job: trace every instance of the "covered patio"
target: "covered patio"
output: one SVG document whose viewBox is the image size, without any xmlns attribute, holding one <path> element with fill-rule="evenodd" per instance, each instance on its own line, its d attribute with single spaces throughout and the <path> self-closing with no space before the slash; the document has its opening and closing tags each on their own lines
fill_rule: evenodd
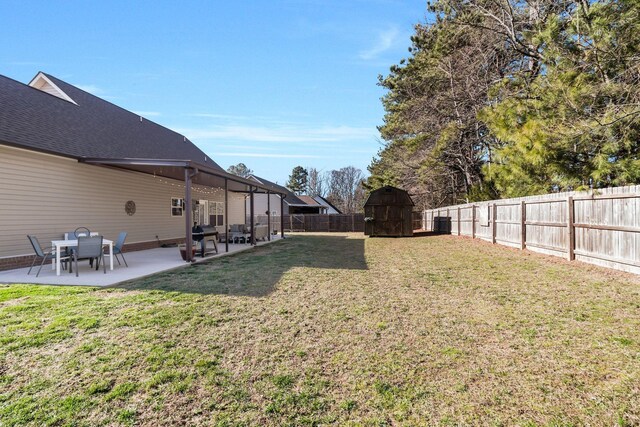
<svg viewBox="0 0 640 427">
<path fill-rule="evenodd" d="M 251 245 L 257 245 L 255 221 L 256 217 L 254 197 L 257 192 L 268 195 L 275 194 L 280 195 L 280 236 L 284 237 L 283 223 L 284 201 L 286 194 L 276 187 L 249 180 L 206 165 L 208 160 L 205 156 L 204 163 L 196 162 L 189 160 L 167 160 L 122 158 L 124 159 L 104 158 L 83 158 L 79 162 L 88 164 L 137 172 L 178 181 L 183 181 L 184 191 L 185 244 L 188 248 L 193 244 L 192 231 L 194 215 L 194 201 L 192 197 L 192 190 L 194 185 L 216 189 L 222 189 L 224 193 L 224 222 L 223 227 L 225 231 L 223 251 L 229 253 L 231 244 L 227 235 L 229 231 L 229 192 L 244 194 L 250 199 L 250 212 L 246 212 L 245 216 L 249 218 L 248 229 L 250 233 L 247 239 Z M 272 222 L 271 215 L 267 215 L 268 226 L 267 241 L 272 241 Z M 191 254 L 187 252 L 186 263 L 191 262 Z M 267 210 L 271 212 L 270 197 L 267 198 L 269 205 Z"/>
<path fill-rule="evenodd" d="M 273 236 L 271 241 L 258 242 L 254 245 L 248 244 L 237 244 L 229 243 L 224 252 L 224 244 L 219 244 L 219 253 L 208 255 L 203 258 L 196 256 L 190 263 L 186 263 L 181 259 L 178 247 L 159 248 L 124 253 L 129 266 L 119 265 L 114 259 L 114 269 L 110 271 L 107 263 L 107 273 L 103 273 L 102 266 L 97 272 L 94 268 L 90 268 L 88 261 L 79 262 L 79 277 L 64 271 L 57 277 L 55 269 L 51 269 L 51 264 L 44 265 L 38 277 L 36 277 L 38 265 L 27 276 L 28 268 L 0 271 L 0 283 L 19 283 L 78 286 L 95 286 L 102 287 L 116 284 L 179 268 L 186 268 L 192 265 L 248 250 L 280 240 L 282 236 Z"/>
</svg>

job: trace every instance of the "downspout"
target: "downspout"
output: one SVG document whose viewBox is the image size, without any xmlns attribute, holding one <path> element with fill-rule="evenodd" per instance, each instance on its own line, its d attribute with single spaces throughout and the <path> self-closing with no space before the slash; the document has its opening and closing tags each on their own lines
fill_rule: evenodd
<svg viewBox="0 0 640 427">
<path fill-rule="evenodd" d="M 270 191 L 267 191 L 267 207 L 268 235 L 268 241 L 271 241 L 271 214 L 270 195 L 271 195 Z"/>
<path fill-rule="evenodd" d="M 197 168 L 194 168 L 192 173 L 189 167 L 185 167 L 185 234 L 185 254 L 186 262 L 193 262 L 192 251 L 193 242 L 192 239 L 192 221 L 193 219 L 191 198 L 192 200 L 191 189 L 191 184 L 192 178 L 196 176 L 199 172 Z"/>
<path fill-rule="evenodd" d="M 228 180 L 226 177 L 224 181 L 225 183 L 225 198 L 224 207 L 225 211 L 224 216 L 224 221 L 223 221 L 225 233 L 225 250 L 228 254 L 229 250 L 229 234 L 228 213 Z"/>
<path fill-rule="evenodd" d="M 250 186 L 250 216 L 251 214 L 250 223 L 251 232 L 250 237 L 251 241 L 251 245 L 255 245 L 256 244 L 255 237 L 255 224 L 254 213 L 255 215 L 254 208 L 254 190 L 253 186 Z"/>
<path fill-rule="evenodd" d="M 283 239 L 285 238 L 284 233 L 284 198 L 286 198 L 286 194 L 281 194 L 281 203 L 280 201 L 281 209 L 281 238 Z"/>
</svg>

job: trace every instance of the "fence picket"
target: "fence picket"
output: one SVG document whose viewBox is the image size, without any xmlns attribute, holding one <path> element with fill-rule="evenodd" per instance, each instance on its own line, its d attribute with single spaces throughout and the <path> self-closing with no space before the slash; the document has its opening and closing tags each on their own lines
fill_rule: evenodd
<svg viewBox="0 0 640 427">
<path fill-rule="evenodd" d="M 617 187 L 594 191 L 560 193 L 458 205 L 423 211 L 424 226 L 425 230 L 462 236 L 470 234 L 468 228 L 462 229 L 462 212 L 471 209 L 471 237 L 547 254 L 632 272 L 640 274 L 640 185 L 624 187 Z M 457 229 L 443 225 L 453 223 L 453 209 L 456 213 Z M 467 214 L 464 223 L 470 222 Z"/>
</svg>

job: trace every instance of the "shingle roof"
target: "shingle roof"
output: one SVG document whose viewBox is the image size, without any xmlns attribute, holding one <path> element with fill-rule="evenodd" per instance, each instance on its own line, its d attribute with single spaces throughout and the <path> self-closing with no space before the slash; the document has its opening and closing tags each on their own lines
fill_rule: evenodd
<svg viewBox="0 0 640 427">
<path fill-rule="evenodd" d="M 279 185 L 275 183 L 269 181 L 261 177 L 258 177 L 254 175 L 249 176 L 259 182 L 265 185 L 270 186 L 287 195 L 284 200 L 288 205 L 308 205 L 287 188 Z"/>
<path fill-rule="evenodd" d="M 219 166 L 184 136 L 117 106 L 52 76 L 44 74 L 72 99 L 77 105 L 24 84 L 0 75 L 0 143 L 75 158 L 91 157 L 96 158 L 132 158 L 189 160 L 222 170 Z"/>
<path fill-rule="evenodd" d="M 320 204 L 310 196 L 305 195 L 301 195 L 297 197 L 306 204 L 312 206 L 320 206 Z"/>
</svg>

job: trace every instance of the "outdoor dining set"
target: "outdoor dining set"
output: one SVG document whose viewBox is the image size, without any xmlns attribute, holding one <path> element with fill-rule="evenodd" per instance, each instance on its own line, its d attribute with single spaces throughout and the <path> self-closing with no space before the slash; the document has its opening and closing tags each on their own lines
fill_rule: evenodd
<svg viewBox="0 0 640 427">
<path fill-rule="evenodd" d="M 89 261 L 89 265 L 97 271 L 101 268 L 106 275 L 107 261 L 109 257 L 109 269 L 114 270 L 114 257 L 120 265 L 128 265 L 123 253 L 123 248 L 128 232 L 120 232 L 115 241 L 106 238 L 99 233 L 93 232 L 85 227 L 79 227 L 74 230 L 62 234 L 61 238 L 51 240 L 51 246 L 45 249 L 36 236 L 32 235 L 27 236 L 33 248 L 35 255 L 27 274 L 31 272 L 39 261 L 36 277 L 39 276 L 45 263 L 51 261 L 51 269 L 55 271 L 57 276 L 61 276 L 62 270 L 79 276 L 78 261 Z M 194 247 L 192 249 L 194 255 L 198 243 L 202 245 L 201 255 L 213 253 L 218 254 L 218 248 L 216 242 L 223 242 L 228 239 L 228 243 L 243 244 L 251 243 L 251 228 L 243 224 L 234 224 L 229 226 L 227 233 L 220 233 L 217 227 L 207 225 L 194 227 L 192 235 Z M 254 240 L 268 240 L 268 224 L 254 224 Z M 186 258 L 186 251 L 183 244 L 178 247 L 184 260 Z M 213 251 L 209 250 L 207 242 L 213 242 Z"/>
<path fill-rule="evenodd" d="M 78 261 L 87 260 L 92 268 L 95 261 L 96 272 L 101 264 L 106 275 L 106 262 L 105 257 L 109 256 L 110 270 L 113 270 L 113 262 L 114 256 L 121 266 L 119 255 L 127 268 L 128 266 L 122 250 L 128 232 L 120 232 L 115 243 L 96 232 L 91 232 L 87 227 L 78 227 L 73 231 L 64 233 L 63 239 L 51 240 L 51 247 L 45 250 L 40 243 L 36 236 L 31 235 L 27 236 L 35 252 L 35 256 L 27 275 L 31 272 L 37 261 L 41 261 L 35 277 L 38 277 L 46 261 L 52 261 L 52 270 L 55 265 L 56 275 L 61 275 L 61 265 L 64 264 L 64 269 L 71 273 L 75 270 L 76 277 L 78 274 Z"/>
<path fill-rule="evenodd" d="M 251 236 L 251 228 L 243 224 L 231 224 L 229 230 L 229 241 L 233 243 L 248 243 Z M 266 240 L 268 233 L 268 225 L 255 224 L 255 240 Z"/>
</svg>

